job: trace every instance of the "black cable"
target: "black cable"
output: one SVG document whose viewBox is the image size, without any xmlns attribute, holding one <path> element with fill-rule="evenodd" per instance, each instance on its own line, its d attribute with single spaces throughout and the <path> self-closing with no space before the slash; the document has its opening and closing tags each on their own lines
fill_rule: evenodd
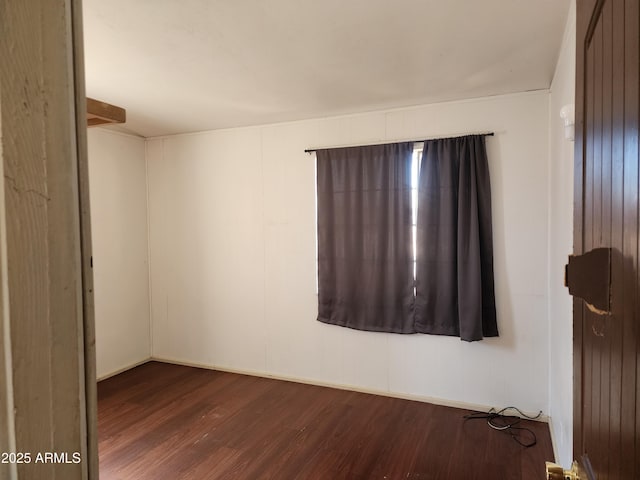
<svg viewBox="0 0 640 480">
<path fill-rule="evenodd" d="M 476 411 L 463 417 L 465 420 L 486 419 L 488 426 L 495 430 L 502 431 L 509 434 L 517 443 L 526 448 L 534 446 L 537 442 L 537 438 L 534 432 L 529 428 L 517 426 L 523 417 L 530 420 L 537 420 L 542 414 L 542 410 L 536 416 L 528 416 L 516 407 L 506 407 L 498 411 L 492 408 L 487 412 Z M 503 414 L 508 410 L 515 410 L 519 415 L 507 415 Z M 528 442 L 527 439 L 520 440 L 524 437 L 528 437 Z"/>
</svg>

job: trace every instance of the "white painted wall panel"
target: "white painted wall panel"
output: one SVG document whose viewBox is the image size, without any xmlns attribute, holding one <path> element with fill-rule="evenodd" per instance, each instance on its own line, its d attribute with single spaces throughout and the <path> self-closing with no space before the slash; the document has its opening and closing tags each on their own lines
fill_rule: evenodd
<svg viewBox="0 0 640 480">
<path fill-rule="evenodd" d="M 573 459 L 572 451 L 573 431 L 573 359 L 572 300 L 563 284 L 565 263 L 573 248 L 573 175 L 574 143 L 564 139 L 564 127 L 559 115 L 560 110 L 564 105 L 575 103 L 575 51 L 576 35 L 575 2 L 572 2 L 561 50 L 549 97 L 549 126 L 550 130 L 549 181 L 550 188 L 549 233 L 549 315 L 550 329 L 549 346 L 550 350 L 549 395 L 551 426 L 557 452 L 558 460 L 565 468 L 569 468 Z"/>
<path fill-rule="evenodd" d="M 97 375 L 99 379 L 150 358 L 149 327 L 150 323 L 149 304 L 149 287 L 146 176 L 144 139 L 97 128 L 88 130 L 88 147 L 95 300 Z"/>
<path fill-rule="evenodd" d="M 152 273 L 153 351 L 155 356 L 181 358 L 197 352 L 199 361 L 206 363 L 232 364 L 239 368 L 264 368 L 265 359 L 264 290 L 264 253 L 262 199 L 263 195 L 259 130 L 246 129 L 219 134 L 182 136 L 169 140 L 157 140 L 148 142 L 150 189 L 150 245 Z"/>
<path fill-rule="evenodd" d="M 528 411 L 548 410 L 547 238 L 548 186 L 548 92 L 537 92 L 415 107 L 391 111 L 153 139 L 148 142 L 151 277 L 154 357 L 350 386 L 392 393 L 495 406 L 516 405 Z M 497 132 L 487 139 L 493 188 L 496 291 L 501 337 L 470 344 L 455 338 L 419 335 L 411 336 L 356 331 L 317 322 L 315 247 L 315 173 L 313 157 L 303 152 L 305 148 L 429 137 L 481 131 Z"/>
</svg>

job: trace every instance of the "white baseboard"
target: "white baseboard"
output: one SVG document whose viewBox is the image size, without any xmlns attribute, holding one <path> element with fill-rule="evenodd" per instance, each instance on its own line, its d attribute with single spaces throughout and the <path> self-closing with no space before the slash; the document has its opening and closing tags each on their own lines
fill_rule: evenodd
<svg viewBox="0 0 640 480">
<path fill-rule="evenodd" d="M 213 365 L 167 357 L 159 357 L 153 356 L 149 361 L 155 361 L 186 366 L 267 378 L 344 390 L 421 402 L 467 410 L 486 412 L 492 408 L 490 406 L 419 395 L 408 394 L 399 392 L 386 391 L 364 388 L 359 386 L 344 384 L 329 383 L 317 380 L 269 373 L 264 371 L 237 369 L 218 365 Z M 549 419 L 546 415 L 542 415 L 535 420 L 548 423 Z M 532 412 L 522 411 L 525 415 L 535 417 L 539 412 Z M 492 407 L 497 410 L 504 407 Z M 554 443 L 554 455 L 556 455 L 555 448 Z"/>
<path fill-rule="evenodd" d="M 150 356 L 147 358 L 133 364 L 126 366 L 102 375 L 97 378 L 98 382 L 112 377 L 129 370 L 153 360 Z"/>
</svg>

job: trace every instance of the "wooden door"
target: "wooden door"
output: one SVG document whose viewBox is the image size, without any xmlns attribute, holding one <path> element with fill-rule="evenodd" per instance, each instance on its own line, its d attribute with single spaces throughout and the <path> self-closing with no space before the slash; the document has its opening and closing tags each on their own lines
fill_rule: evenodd
<svg viewBox="0 0 640 480">
<path fill-rule="evenodd" d="M 640 246 L 638 233 L 639 195 L 638 145 L 640 38 L 640 0 L 577 0 L 577 50 L 574 249 L 577 255 L 598 247 L 612 247 L 610 314 L 593 314 L 581 299 L 574 299 L 574 455 L 584 470 L 584 478 L 613 479 L 640 479 L 640 390 L 638 354 L 640 344 L 638 323 L 639 293 L 638 251 Z"/>
</svg>

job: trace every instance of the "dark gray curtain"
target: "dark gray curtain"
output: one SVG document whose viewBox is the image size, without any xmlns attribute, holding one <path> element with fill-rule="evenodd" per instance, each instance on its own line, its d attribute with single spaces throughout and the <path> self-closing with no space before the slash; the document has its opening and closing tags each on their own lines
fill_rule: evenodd
<svg viewBox="0 0 640 480">
<path fill-rule="evenodd" d="M 484 136 L 475 135 L 463 137 L 425 141 L 420 168 L 418 201 L 415 327 L 417 332 L 433 334 L 460 336 L 462 340 L 471 341 L 498 335 L 496 319 L 494 286 L 490 181 Z"/>
<path fill-rule="evenodd" d="M 316 151 L 317 159 L 319 321 L 364 330 L 403 333 L 413 333 L 413 279 L 411 247 L 411 193 L 410 170 L 413 142 L 393 144 L 321 150 Z"/>
</svg>

